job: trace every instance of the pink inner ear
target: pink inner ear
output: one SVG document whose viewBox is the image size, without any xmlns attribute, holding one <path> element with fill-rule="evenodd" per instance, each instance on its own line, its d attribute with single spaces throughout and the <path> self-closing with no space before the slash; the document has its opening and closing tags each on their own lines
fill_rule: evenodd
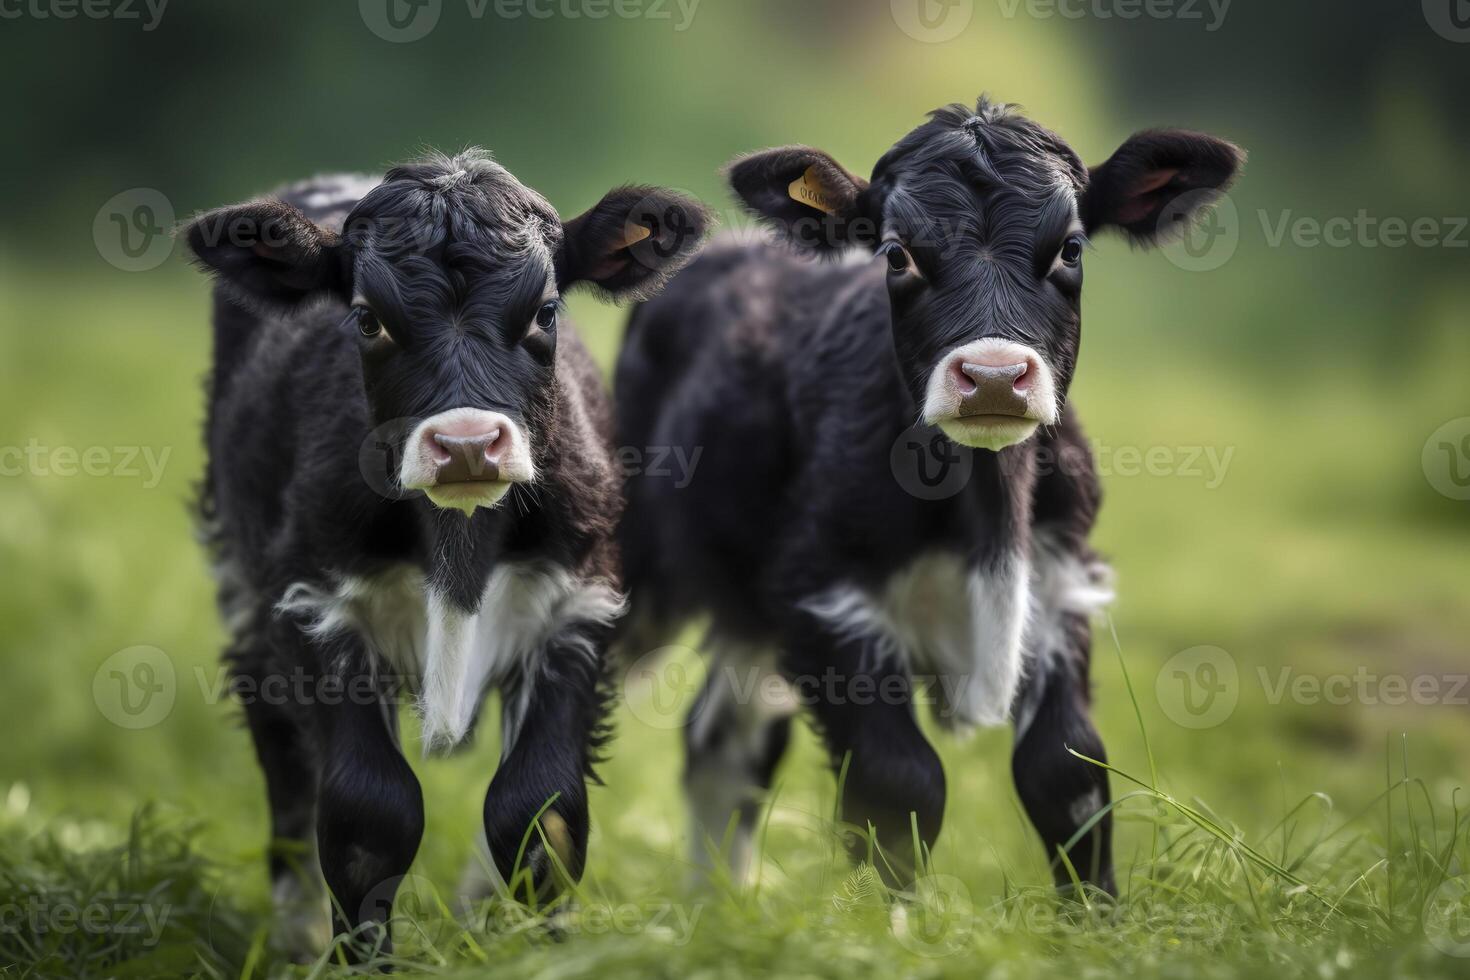
<svg viewBox="0 0 1470 980">
<path fill-rule="evenodd" d="M 1156 208 L 1158 202 L 1149 195 L 1167 185 L 1180 171 L 1176 168 L 1166 168 L 1146 174 L 1132 191 L 1127 202 L 1120 207 L 1117 220 L 1124 224 L 1131 224 L 1147 218 Z"/>
<path fill-rule="evenodd" d="M 1145 176 L 1134 191 L 1134 196 L 1141 196 L 1151 192 L 1169 183 L 1180 171 L 1176 168 L 1166 168 L 1151 173 Z"/>
<path fill-rule="evenodd" d="M 625 252 L 601 259 L 588 274 L 588 278 L 594 280 L 603 280 L 611 278 L 624 271 L 629 264 L 629 260 Z"/>
</svg>

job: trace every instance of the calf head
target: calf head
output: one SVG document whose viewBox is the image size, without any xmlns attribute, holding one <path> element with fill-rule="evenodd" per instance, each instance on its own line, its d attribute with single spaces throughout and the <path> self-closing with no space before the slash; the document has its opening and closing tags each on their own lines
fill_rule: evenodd
<svg viewBox="0 0 1470 980">
<path fill-rule="evenodd" d="M 1107 227 L 1123 231 L 1135 244 L 1148 245 L 1179 231 L 1229 185 L 1244 159 L 1242 151 L 1221 139 L 1182 130 L 1151 130 L 1131 136 L 1105 163 L 1088 169 L 1066 142 L 1009 107 L 982 100 L 973 109 L 957 104 L 939 109 L 880 158 L 866 182 L 817 149 L 795 146 L 756 153 L 733 162 L 726 173 L 735 192 L 752 212 L 780 230 L 799 248 L 820 254 L 855 248 L 871 251 L 885 266 L 895 349 L 901 370 L 926 423 L 937 425 L 957 443 L 995 450 L 1024 441 L 1040 426 L 1057 423 L 1078 356 L 1083 255 L 1089 236 Z"/>
<path fill-rule="evenodd" d="M 616 188 L 582 216 L 563 222 L 547 201 L 477 149 L 451 157 L 436 155 L 391 170 L 350 212 L 340 232 L 315 223 L 286 201 L 260 200 L 203 214 L 185 232 L 190 249 L 240 301 L 265 313 L 287 313 L 314 301 L 335 300 L 349 308 L 341 327 L 360 351 L 363 387 L 374 423 L 392 430 L 402 489 L 423 491 L 434 505 L 468 512 L 497 504 L 513 484 L 533 482 L 555 412 L 557 325 L 565 291 L 583 282 L 612 297 L 641 297 L 655 290 L 697 248 L 708 220 L 699 203 L 668 191 L 644 187 Z"/>
</svg>

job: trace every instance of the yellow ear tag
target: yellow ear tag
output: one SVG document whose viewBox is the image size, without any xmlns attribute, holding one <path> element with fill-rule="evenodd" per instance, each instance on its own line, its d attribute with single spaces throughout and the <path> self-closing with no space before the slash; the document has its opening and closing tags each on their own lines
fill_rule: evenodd
<svg viewBox="0 0 1470 980">
<path fill-rule="evenodd" d="M 646 226 L 639 224 L 625 225 L 624 238 L 619 248 L 628 248 L 647 238 L 652 234 L 652 230 Z"/>
<path fill-rule="evenodd" d="M 788 186 L 788 194 L 795 201 L 829 214 L 836 214 L 838 209 L 830 194 L 822 183 L 815 164 L 807 168 L 805 172 Z"/>
</svg>

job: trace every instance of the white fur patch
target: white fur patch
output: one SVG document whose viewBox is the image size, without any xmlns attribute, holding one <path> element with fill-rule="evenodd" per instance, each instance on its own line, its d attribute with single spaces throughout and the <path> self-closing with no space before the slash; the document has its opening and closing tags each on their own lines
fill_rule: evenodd
<svg viewBox="0 0 1470 980">
<path fill-rule="evenodd" d="M 1043 528 L 1033 534 L 1031 609 L 1024 640 L 1028 661 L 1032 668 L 1047 674 L 1071 642 L 1064 619 L 1066 614 L 1074 614 L 1090 620 L 1114 600 L 1111 569 L 1101 560 L 1084 561 Z M 1017 707 L 1015 722 L 1018 740 L 1029 728 L 1041 699 L 1038 693 Z"/>
<path fill-rule="evenodd" d="M 1073 799 L 1069 805 L 1068 814 L 1074 824 L 1080 827 L 1103 807 L 1102 793 L 1095 788 Z"/>
<path fill-rule="evenodd" d="M 348 209 L 381 183 L 383 177 L 376 175 L 352 174 L 335 174 L 315 177 L 290 186 L 282 193 L 286 196 L 300 195 L 300 202 L 305 207 L 315 209 Z"/>
<path fill-rule="evenodd" d="M 794 693 L 782 682 L 773 651 L 714 636 L 707 640 L 711 655 L 708 678 L 699 711 L 691 718 L 688 739 L 691 748 L 684 786 L 691 817 L 689 846 L 692 866 L 700 869 L 709 865 L 709 842 L 722 845 L 732 816 L 741 808 L 758 802 L 764 791 L 756 782 L 756 769 L 769 751 L 773 729 L 780 719 L 794 715 L 799 707 Z M 730 843 L 729 865 L 733 880 L 740 882 L 747 878 L 752 858 L 752 828 L 748 820 L 739 820 Z"/>
<path fill-rule="evenodd" d="M 1100 560 L 1085 562 L 1044 530 L 1038 530 L 1033 537 L 1032 587 L 1032 613 L 1026 636 L 1026 647 L 1037 658 L 1050 659 L 1067 643 L 1062 618 L 1064 614 L 1075 614 L 1091 620 L 1115 599 L 1111 569 Z"/>
<path fill-rule="evenodd" d="M 1016 556 L 1002 561 L 996 569 L 967 571 L 959 555 L 935 554 L 923 557 L 889 579 L 879 595 L 870 594 L 851 585 L 839 586 L 804 602 L 802 607 L 832 625 L 841 635 L 870 637 L 878 642 L 878 655 L 905 662 L 912 673 L 934 675 L 939 702 L 936 718 L 947 727 L 994 726 L 1005 722 L 1024 671 L 1025 655 L 1022 640 L 1029 604 L 1029 573 L 1026 561 Z"/>
<path fill-rule="evenodd" d="M 508 678 L 516 668 L 533 675 L 545 647 L 551 639 L 581 624 L 608 624 L 622 612 L 622 597 L 605 583 L 581 581 L 564 569 L 550 564 L 501 564 L 490 575 L 475 611 L 466 613 L 426 586 L 422 573 L 405 567 L 371 579 L 343 577 L 330 592 L 301 583 L 291 587 L 276 607 L 281 611 L 306 613 L 312 620 L 309 632 L 320 637 L 348 628 L 363 636 L 375 656 L 405 678 L 417 695 L 426 751 L 452 747 L 464 739 L 487 690 Z M 506 723 L 503 751 L 508 751 L 524 718 L 530 686 L 524 684 L 519 698 L 503 707 Z M 596 654 L 589 639 L 572 637 L 568 644 L 589 658 Z"/>
</svg>

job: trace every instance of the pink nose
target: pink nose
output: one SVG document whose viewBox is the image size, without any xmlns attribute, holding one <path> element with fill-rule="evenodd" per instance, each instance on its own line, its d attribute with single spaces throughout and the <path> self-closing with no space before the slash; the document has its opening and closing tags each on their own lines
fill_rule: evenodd
<svg viewBox="0 0 1470 980">
<path fill-rule="evenodd" d="M 444 430 L 428 430 L 423 435 L 429 455 L 437 467 L 435 482 L 439 485 L 480 481 L 493 482 L 499 480 L 501 459 L 510 446 L 510 435 L 503 426 L 467 431 L 453 431 L 464 426 L 451 426 Z"/>
<path fill-rule="evenodd" d="M 999 364 L 983 363 L 987 358 L 983 356 L 973 361 L 961 355 L 951 360 L 948 366 L 951 381 L 961 400 L 959 412 L 960 417 L 991 415 L 1026 416 L 1028 410 L 1027 391 L 1032 383 L 1032 366 L 1028 360 Z"/>
</svg>

